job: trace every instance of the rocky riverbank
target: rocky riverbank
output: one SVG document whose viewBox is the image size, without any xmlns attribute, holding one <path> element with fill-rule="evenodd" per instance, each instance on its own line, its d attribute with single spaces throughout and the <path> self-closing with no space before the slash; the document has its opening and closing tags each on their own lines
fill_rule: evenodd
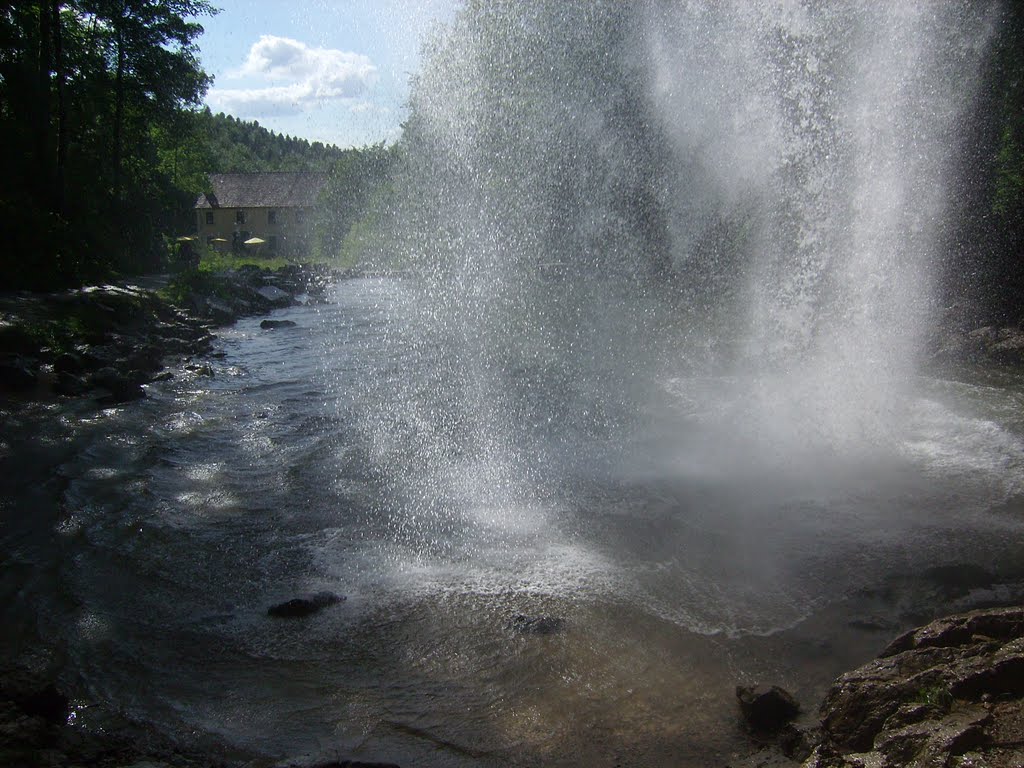
<svg viewBox="0 0 1024 768">
<path fill-rule="evenodd" d="M 156 291 L 129 282 L 94 286 L 51 294 L 16 293 L 0 294 L 0 391 L 12 396 L 33 398 L 90 397 L 101 407 L 145 397 L 144 384 L 173 375 L 166 366 L 184 359 L 201 372 L 209 367 L 193 360 L 211 351 L 214 327 L 232 323 L 242 315 L 260 314 L 296 303 L 322 301 L 327 287 L 338 276 L 322 268 L 290 266 L 273 271 L 250 267 L 218 274 L 198 272 L 176 276 Z"/>
<path fill-rule="evenodd" d="M 807 768 L 961 768 L 1018 768 L 1024 764 L 1024 607 L 1008 607 L 974 611 L 940 619 L 895 638 L 875 660 L 842 676 L 833 684 L 819 708 L 817 722 L 798 726 L 790 723 L 799 711 L 795 700 L 776 689 L 737 691 L 745 717 L 766 745 L 755 754 L 730 764 L 732 768 L 758 768 L 796 766 Z"/>
</svg>

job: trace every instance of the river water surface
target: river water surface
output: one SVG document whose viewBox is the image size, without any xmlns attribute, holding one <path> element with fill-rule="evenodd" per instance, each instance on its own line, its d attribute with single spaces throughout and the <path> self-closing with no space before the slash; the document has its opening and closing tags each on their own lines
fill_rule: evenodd
<svg viewBox="0 0 1024 768">
<path fill-rule="evenodd" d="M 575 382 L 549 366 L 515 369 L 510 389 L 520 417 L 510 457 L 440 417 L 453 379 L 471 378 L 408 318 L 402 280 L 358 279 L 336 285 L 326 305 L 295 307 L 275 314 L 298 325 L 267 331 L 252 317 L 220 332 L 210 376 L 182 368 L 171 381 L 150 385 L 144 401 L 99 411 L 80 403 L 4 406 L 3 651 L 17 661 L 43 650 L 59 660 L 65 686 L 76 692 L 81 727 L 103 728 L 109 713 L 151 725 L 175 739 L 275 759 L 307 755 L 394 761 L 403 765 L 578 764 L 706 765 L 743 746 L 731 690 L 739 682 L 781 682 L 811 706 L 837 674 L 872 657 L 897 631 L 944 611 L 1018 599 L 1024 579 L 1024 380 L 1009 374 L 920 376 L 902 410 L 899 432 L 871 451 L 798 449 L 800 432 L 787 435 L 784 452 L 750 410 L 750 387 L 736 371 L 704 375 L 660 361 L 641 411 L 624 419 L 587 381 Z M 301 621 L 269 618 L 267 606 L 321 589 L 343 594 L 347 601 Z M 558 619 L 559 632 L 532 634 L 518 617 Z"/>
</svg>

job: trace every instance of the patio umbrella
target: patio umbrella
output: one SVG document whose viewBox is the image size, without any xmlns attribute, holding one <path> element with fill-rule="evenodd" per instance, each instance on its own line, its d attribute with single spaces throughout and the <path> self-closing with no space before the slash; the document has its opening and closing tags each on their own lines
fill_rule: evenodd
<svg viewBox="0 0 1024 768">
<path fill-rule="evenodd" d="M 243 242 L 246 245 L 260 245 L 266 242 L 264 239 L 257 237 L 253 237 Z"/>
</svg>

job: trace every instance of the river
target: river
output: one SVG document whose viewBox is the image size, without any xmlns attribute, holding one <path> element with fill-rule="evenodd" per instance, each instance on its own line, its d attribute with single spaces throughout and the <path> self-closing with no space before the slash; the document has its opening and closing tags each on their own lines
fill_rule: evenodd
<svg viewBox="0 0 1024 768">
<path fill-rule="evenodd" d="M 595 764 L 706 765 L 744 746 L 731 689 L 751 680 L 784 684 L 810 706 L 837 674 L 875 655 L 895 633 L 942 611 L 1019 599 L 1024 589 L 1024 417 L 1024 378 L 1007 372 L 935 373 L 917 378 L 898 433 L 884 448 L 824 455 L 820 449 L 771 453 L 744 403 L 750 390 L 737 372 L 698 375 L 691 369 L 666 370 L 664 360 L 636 418 L 610 416 L 607 393 L 543 365 L 510 374 L 519 423 L 499 446 L 478 445 L 459 423 L 440 430 L 451 383 L 473 379 L 410 320 L 404 280 L 366 278 L 338 283 L 325 304 L 278 311 L 297 326 L 264 331 L 255 317 L 221 330 L 208 371 L 177 368 L 173 380 L 148 385 L 148 399 L 104 410 L 79 401 L 3 405 L 2 653 L 20 663 L 46 657 L 75 697 L 74 719 L 84 728 L 108 728 L 111 716 L 147 724 L 181 743 L 268 760 L 315 754 L 417 765 Z M 347 599 L 305 620 L 268 618 L 268 606 L 321 589 Z M 529 620 L 551 618 L 555 633 L 530 632 Z"/>
</svg>

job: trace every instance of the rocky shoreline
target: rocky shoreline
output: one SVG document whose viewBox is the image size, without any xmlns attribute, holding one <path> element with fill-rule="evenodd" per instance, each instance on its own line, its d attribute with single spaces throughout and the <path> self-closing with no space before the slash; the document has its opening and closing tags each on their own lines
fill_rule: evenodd
<svg viewBox="0 0 1024 768">
<path fill-rule="evenodd" d="M 321 302 L 330 283 L 341 276 L 324 268 L 291 265 L 274 271 L 251 267 L 223 273 L 190 273 L 169 281 L 157 292 L 131 282 L 87 287 L 59 293 L 43 294 L 20 293 L 0 295 L 0 391 L 12 396 L 39 399 L 58 397 L 89 397 L 102 407 L 145 397 L 144 384 L 173 376 L 166 366 L 184 360 L 201 373 L 210 369 L 196 359 L 210 352 L 215 337 L 210 331 L 246 315 L 262 314 L 295 304 Z"/>
<path fill-rule="evenodd" d="M 749 728 L 765 745 L 754 754 L 730 763 L 730 768 L 759 768 L 797 766 L 804 768 L 931 768 L 935 767 L 1016 768 L 1024 764 L 1024 606 L 971 611 L 936 620 L 896 637 L 876 659 L 838 678 L 821 702 L 816 720 L 810 724 L 793 725 L 800 706 L 781 689 L 738 689 L 739 704 Z"/>
</svg>

